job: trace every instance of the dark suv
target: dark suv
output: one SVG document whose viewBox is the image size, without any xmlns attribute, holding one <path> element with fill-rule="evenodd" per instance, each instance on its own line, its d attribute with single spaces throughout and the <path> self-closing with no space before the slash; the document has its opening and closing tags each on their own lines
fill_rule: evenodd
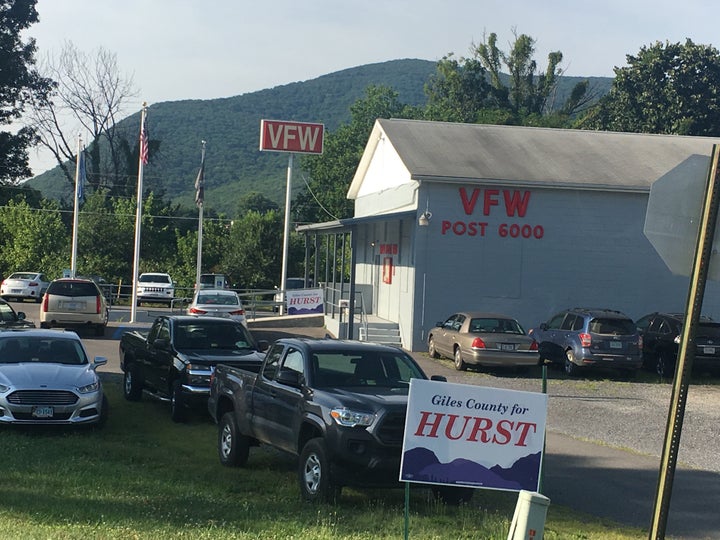
<svg viewBox="0 0 720 540">
<path fill-rule="evenodd" d="M 603 367 L 617 369 L 632 375 L 642 364 L 642 356 L 643 340 L 631 318 L 616 310 L 580 308 L 566 309 L 555 315 L 547 322 L 530 330 L 528 334 L 537 340 L 541 359 L 563 364 L 567 375 L 575 375 L 581 367 Z"/>
<path fill-rule="evenodd" d="M 656 312 L 640 318 L 635 324 L 643 337 L 644 349 L 644 367 L 652 370 L 662 377 L 672 376 L 674 373 L 685 316 L 680 313 L 660 313 Z M 695 335 L 695 355 L 692 369 L 696 371 L 706 369 L 720 372 L 720 323 L 706 317 L 701 317 Z"/>
</svg>

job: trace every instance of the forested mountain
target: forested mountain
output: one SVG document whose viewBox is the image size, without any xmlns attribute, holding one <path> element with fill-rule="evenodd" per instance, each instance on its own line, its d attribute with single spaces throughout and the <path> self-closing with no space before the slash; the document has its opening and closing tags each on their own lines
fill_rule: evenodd
<svg viewBox="0 0 720 540">
<path fill-rule="evenodd" d="M 284 201 L 288 155 L 259 151 L 260 119 L 269 119 L 323 123 L 330 132 L 350 119 L 350 105 L 363 96 L 368 85 L 384 85 L 397 90 L 400 101 L 413 105 L 425 104 L 424 86 L 436 67 L 436 62 L 413 59 L 403 59 L 351 68 L 302 82 L 298 82 L 228 98 L 166 102 L 149 105 L 146 123 L 150 140 L 159 142 L 159 147 L 144 169 L 144 187 L 163 194 L 167 198 L 188 207 L 193 207 L 194 185 L 200 163 L 201 141 L 206 140 L 205 177 L 205 198 L 206 208 L 234 216 L 238 198 L 246 192 L 257 191 L 278 202 Z M 40 190 L 45 197 L 71 199 L 71 187 L 57 167 L 30 180 L 28 185 Z M 117 129 L 127 133 L 130 140 L 138 140 L 140 111 L 118 123 Z M 560 103 L 580 78 L 562 77 L 556 102 Z M 612 78 L 590 78 L 592 88 L 600 95 L 609 89 Z M 301 189 L 303 181 L 301 172 L 296 168 L 294 179 L 295 189 Z M 136 179 L 129 178 L 116 181 L 136 183 Z"/>
</svg>

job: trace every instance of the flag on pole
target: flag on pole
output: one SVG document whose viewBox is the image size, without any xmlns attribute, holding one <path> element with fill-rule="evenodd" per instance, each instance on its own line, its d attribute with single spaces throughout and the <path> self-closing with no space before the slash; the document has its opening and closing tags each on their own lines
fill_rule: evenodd
<svg viewBox="0 0 720 540">
<path fill-rule="evenodd" d="M 148 163 L 148 139 L 146 127 L 145 127 L 144 122 L 141 128 L 140 141 L 140 158 L 144 166 Z"/>
<path fill-rule="evenodd" d="M 204 151 L 202 156 L 200 169 L 195 182 L 195 186 L 196 192 L 195 201 L 198 207 L 203 206 L 204 194 Z"/>
<path fill-rule="evenodd" d="M 78 201 L 82 201 L 84 197 L 84 193 L 85 185 L 87 180 L 86 175 L 86 167 L 85 163 L 84 150 L 79 152 L 78 161 L 78 176 L 77 181 L 78 185 L 77 189 L 78 197 Z"/>
</svg>

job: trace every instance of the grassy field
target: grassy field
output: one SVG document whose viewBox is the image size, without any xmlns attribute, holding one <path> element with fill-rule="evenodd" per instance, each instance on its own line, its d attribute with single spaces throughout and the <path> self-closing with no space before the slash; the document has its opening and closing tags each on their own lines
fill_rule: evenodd
<svg viewBox="0 0 720 540">
<path fill-rule="evenodd" d="M 104 383 L 111 406 L 108 424 L 102 430 L 32 429 L 0 428 L 0 452 L 4 466 L 0 479 L 0 539 L 298 539 L 356 539 L 403 538 L 405 533 L 404 490 L 358 491 L 346 488 L 338 505 L 316 506 L 301 502 L 293 458 L 267 449 L 252 449 L 247 468 L 230 469 L 220 466 L 216 453 L 216 430 L 209 418 L 198 412 L 184 425 L 172 424 L 166 404 L 150 401 L 131 403 L 123 400 L 119 379 Z M 506 539 L 517 498 L 515 493 L 478 490 L 469 505 L 455 507 L 440 505 L 429 496 L 429 490 L 414 486 L 410 491 L 408 530 L 410 539 Z M 617 540 L 645 538 L 647 534 L 550 505 L 545 532 L 545 539 Z"/>
</svg>

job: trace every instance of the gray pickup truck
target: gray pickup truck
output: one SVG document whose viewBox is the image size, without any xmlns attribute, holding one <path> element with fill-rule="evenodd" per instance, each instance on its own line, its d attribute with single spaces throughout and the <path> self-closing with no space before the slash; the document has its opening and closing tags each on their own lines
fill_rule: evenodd
<svg viewBox="0 0 720 540">
<path fill-rule="evenodd" d="M 149 332 L 133 331 L 125 332 L 121 337 L 119 346 L 120 366 L 124 374 L 123 392 L 126 399 L 132 401 L 140 400 L 143 392 L 171 404 L 171 418 L 177 422 L 185 421 L 189 406 L 200 403 L 204 409 L 209 392 L 211 374 L 217 364 L 222 363 L 235 366 L 260 367 L 268 344 L 265 340 L 256 342 L 248 330 L 239 322 L 227 318 L 188 316 L 161 316 L 156 318 Z"/>
<path fill-rule="evenodd" d="M 302 498 L 311 501 L 332 502 L 338 497 L 344 484 L 359 487 L 398 487 L 402 445 L 410 379 L 428 379 L 411 356 L 399 348 L 363 342 L 325 339 L 287 338 L 277 340 L 270 348 L 261 367 L 252 370 L 219 364 L 213 374 L 208 402 L 209 412 L 218 424 L 217 446 L 220 462 L 226 466 L 240 466 L 248 462 L 250 446 L 267 445 L 299 457 L 298 478 Z M 472 491 L 462 488 L 446 488 L 437 494 L 447 501 L 468 499 Z"/>
</svg>

